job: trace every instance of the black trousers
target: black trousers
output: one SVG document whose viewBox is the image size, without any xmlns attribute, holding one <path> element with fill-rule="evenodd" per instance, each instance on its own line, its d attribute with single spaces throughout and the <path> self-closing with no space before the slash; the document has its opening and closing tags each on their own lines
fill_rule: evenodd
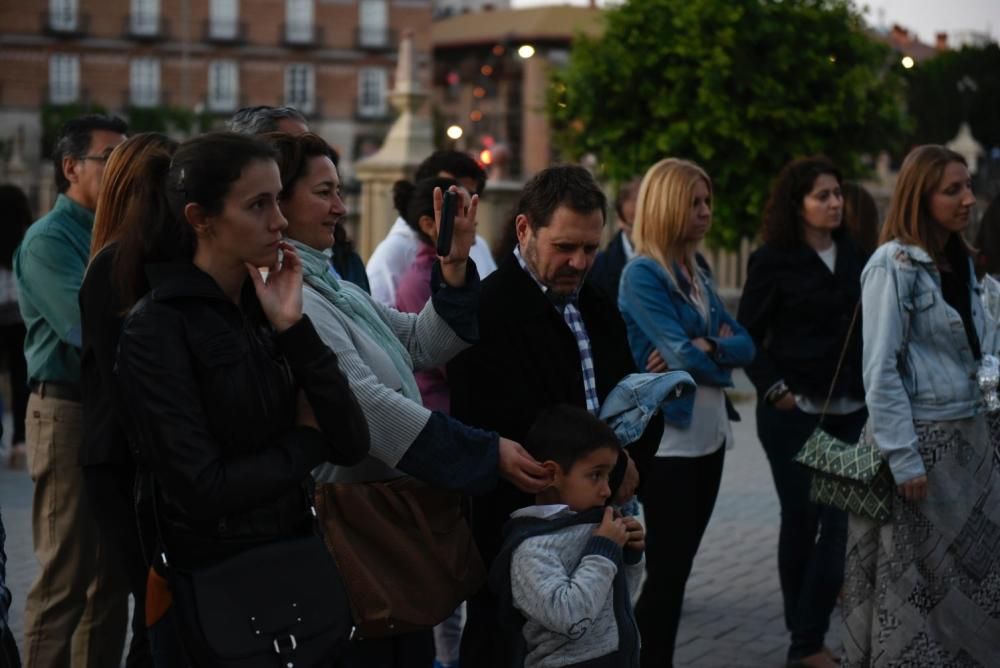
<svg viewBox="0 0 1000 668">
<path fill-rule="evenodd" d="M 655 457 L 645 470 L 641 494 L 646 524 L 646 580 L 635 610 L 642 641 L 640 664 L 645 668 L 662 668 L 672 666 L 673 653 L 682 610 L 685 589 L 699 545 L 714 509 L 722 477 L 725 449 L 721 446 L 717 451 L 707 456 L 691 458 L 675 457 Z"/>
<path fill-rule="evenodd" d="M 106 541 L 111 557 L 117 556 L 126 574 L 135 605 L 131 624 L 133 634 L 126 660 L 127 668 L 144 668 L 153 666 L 145 620 L 146 587 L 149 563 L 139 532 L 134 499 L 135 466 L 129 463 L 108 463 L 83 467 L 84 483 L 101 532 L 102 540 Z M 143 522 L 144 531 L 152 531 L 152 517 Z M 152 545 L 152 535 L 146 537 L 146 544 Z"/>
<path fill-rule="evenodd" d="M 843 583 L 846 554 L 847 514 L 842 510 L 813 503 L 810 499 L 811 473 L 793 459 L 819 424 L 819 417 L 799 410 L 782 411 L 762 401 L 756 409 L 758 435 L 768 457 L 781 509 L 781 524 L 778 549 L 778 566 L 783 598 L 786 626 L 790 634 L 789 660 L 798 659 L 817 653 L 823 648 L 831 614 Z M 867 411 L 863 409 L 845 416 L 826 416 L 823 427 L 828 433 L 851 443 L 859 438 L 867 417 Z"/>
</svg>

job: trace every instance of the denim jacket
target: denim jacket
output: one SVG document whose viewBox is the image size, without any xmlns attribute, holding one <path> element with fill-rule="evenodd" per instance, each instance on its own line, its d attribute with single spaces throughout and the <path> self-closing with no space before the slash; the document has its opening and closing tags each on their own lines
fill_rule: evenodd
<svg viewBox="0 0 1000 668">
<path fill-rule="evenodd" d="M 690 375 L 683 371 L 669 371 L 665 373 L 634 373 L 627 376 L 618 383 L 602 404 L 599 417 L 612 428 L 622 445 L 629 445 L 641 437 L 652 417 L 662 409 L 666 423 L 683 428 L 690 424 L 693 407 L 695 384 Z"/>
<path fill-rule="evenodd" d="M 932 257 L 920 247 L 890 241 L 877 249 L 862 272 L 863 376 L 874 439 L 889 464 L 896 482 L 901 483 L 925 474 L 925 468 L 919 452 L 914 420 L 953 420 L 971 417 L 981 410 L 982 394 L 976 383 L 977 362 L 970 347 L 961 317 L 943 298 L 941 278 Z M 984 353 L 993 352 L 988 346 L 994 337 L 985 317 L 978 283 L 970 270 L 971 313 Z"/>
<path fill-rule="evenodd" d="M 746 329 L 727 313 L 712 285 L 707 271 L 703 272 L 709 301 L 709 323 L 661 265 L 651 258 L 640 256 L 631 260 L 624 269 L 620 284 L 619 307 L 626 324 L 631 351 L 638 368 L 645 368 L 646 361 L 654 349 L 658 350 L 670 369 L 687 371 L 698 384 L 722 387 L 732 387 L 731 369 L 744 366 L 754 359 L 755 347 Z M 713 342 L 715 349 L 712 354 L 704 353 L 690 342 L 699 336 Z M 727 324 L 734 334 L 722 339 L 716 336 L 722 324 Z"/>
</svg>

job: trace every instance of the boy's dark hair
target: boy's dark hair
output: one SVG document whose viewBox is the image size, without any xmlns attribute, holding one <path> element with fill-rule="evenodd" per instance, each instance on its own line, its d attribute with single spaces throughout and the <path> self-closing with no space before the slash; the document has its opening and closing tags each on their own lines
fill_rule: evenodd
<svg viewBox="0 0 1000 668">
<path fill-rule="evenodd" d="M 435 152 L 427 158 L 418 166 L 414 178 L 415 182 L 430 178 L 437 177 L 443 172 L 450 174 L 455 179 L 470 178 L 476 180 L 476 190 L 473 194 L 483 195 L 487 178 L 484 170 L 472 157 L 462 151 L 442 150 Z"/>
<path fill-rule="evenodd" d="M 118 117 L 99 114 L 91 114 L 69 120 L 61 127 L 53 148 L 52 160 L 53 158 L 55 180 L 58 192 L 64 194 L 71 184 L 64 175 L 62 164 L 64 157 L 82 158 L 88 154 L 92 139 L 92 133 L 97 130 L 103 130 L 125 135 L 128 131 L 128 125 Z"/>
<path fill-rule="evenodd" d="M 518 215 L 525 215 L 532 230 L 548 226 L 555 211 L 561 206 L 566 206 L 579 214 L 588 214 L 598 209 L 606 221 L 607 199 L 589 171 L 582 167 L 571 165 L 562 165 L 544 169 L 533 177 L 524 187 L 516 211 Z"/>
<path fill-rule="evenodd" d="M 549 460 L 557 462 L 564 472 L 568 472 L 576 462 L 591 452 L 604 448 L 621 448 L 620 443 L 612 429 L 599 419 L 583 409 L 566 404 L 560 404 L 541 410 L 525 438 L 524 447 L 539 463 Z"/>
</svg>

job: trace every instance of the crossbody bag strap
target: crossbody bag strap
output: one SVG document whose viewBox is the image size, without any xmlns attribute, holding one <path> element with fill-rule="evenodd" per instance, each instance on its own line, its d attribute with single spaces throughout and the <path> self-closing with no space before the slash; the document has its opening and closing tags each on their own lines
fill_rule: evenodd
<svg viewBox="0 0 1000 668">
<path fill-rule="evenodd" d="M 861 300 L 859 299 L 854 309 L 851 322 L 848 329 L 844 344 L 842 348 L 831 384 L 823 406 L 819 422 L 821 425 L 826 416 L 832 396 L 844 362 L 858 318 L 860 312 Z"/>
</svg>

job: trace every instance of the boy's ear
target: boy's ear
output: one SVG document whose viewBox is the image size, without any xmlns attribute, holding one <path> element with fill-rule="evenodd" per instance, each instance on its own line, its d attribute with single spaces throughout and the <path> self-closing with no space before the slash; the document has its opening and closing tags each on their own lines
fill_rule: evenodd
<svg viewBox="0 0 1000 668">
<path fill-rule="evenodd" d="M 563 474 L 562 467 L 556 462 L 552 460 L 546 460 L 540 464 L 548 472 L 549 486 L 556 486 L 561 480 Z"/>
</svg>

